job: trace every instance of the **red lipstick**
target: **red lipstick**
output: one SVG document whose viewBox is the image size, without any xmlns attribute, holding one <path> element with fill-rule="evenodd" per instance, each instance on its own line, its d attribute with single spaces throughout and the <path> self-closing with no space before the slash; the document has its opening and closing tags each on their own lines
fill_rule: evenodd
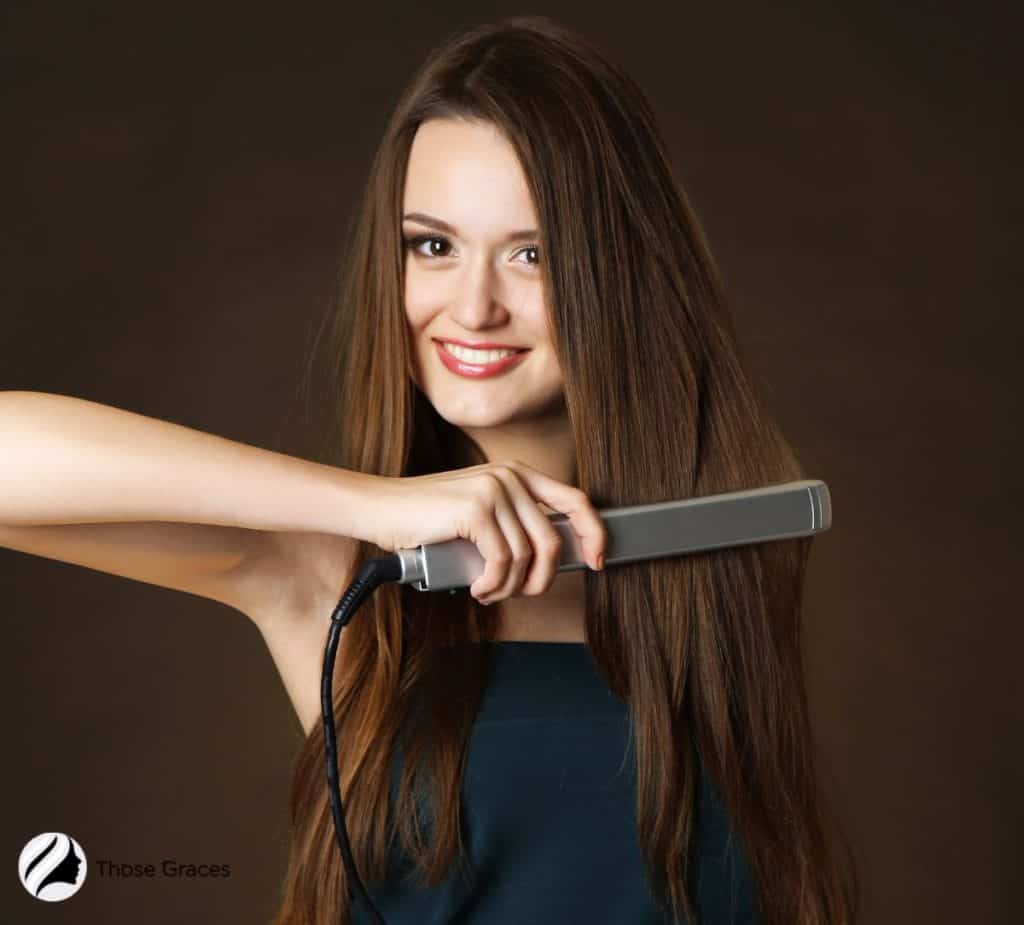
<svg viewBox="0 0 1024 925">
<path fill-rule="evenodd" d="M 528 348 L 521 348 L 515 345 L 503 344 L 492 342 L 483 342 L 475 343 L 465 342 L 452 338 L 433 338 L 435 342 L 442 343 L 446 342 L 472 349 L 502 349 L 523 350 Z"/>
<path fill-rule="evenodd" d="M 435 340 L 435 344 L 440 360 L 448 370 L 463 377 L 475 379 L 484 378 L 499 374 L 519 363 L 529 351 L 523 350 L 511 356 L 486 364 L 473 364 L 460 359 L 446 349 L 441 342 Z M 493 347 L 483 347 L 479 349 L 517 349 L 512 347 L 504 348 L 496 346 Z M 455 340 L 450 343 L 460 343 Z"/>
</svg>

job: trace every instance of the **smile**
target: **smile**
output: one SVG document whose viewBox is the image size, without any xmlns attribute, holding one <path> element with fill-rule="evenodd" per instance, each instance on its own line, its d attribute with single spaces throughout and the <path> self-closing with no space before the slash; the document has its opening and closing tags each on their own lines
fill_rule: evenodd
<svg viewBox="0 0 1024 925">
<path fill-rule="evenodd" d="M 472 350 L 454 345 L 445 345 L 435 340 L 435 346 L 440 360 L 449 371 L 467 378 L 483 378 L 498 374 L 518 364 L 528 354 L 528 350 L 515 351 L 505 350 Z"/>
</svg>

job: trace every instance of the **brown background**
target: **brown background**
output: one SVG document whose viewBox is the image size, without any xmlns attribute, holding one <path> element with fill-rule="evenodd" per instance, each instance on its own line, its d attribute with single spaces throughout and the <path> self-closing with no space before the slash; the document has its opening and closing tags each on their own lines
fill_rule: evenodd
<svg viewBox="0 0 1024 925">
<path fill-rule="evenodd" d="M 560 3 L 544 9 L 602 45 L 647 90 L 731 289 L 741 339 L 810 475 L 829 483 L 835 526 L 815 543 L 808 588 L 807 646 L 813 714 L 836 799 L 862 861 L 866 923 L 1009 923 L 1021 821 L 1019 544 L 1008 523 L 1020 462 L 1018 287 L 1021 140 L 1012 98 L 1020 31 L 989 8 L 873 3 L 649 7 Z M 298 393 L 314 330 L 328 302 L 342 233 L 391 105 L 430 47 L 456 27 L 522 11 L 500 3 L 310 6 L 71 4 L 6 5 L 3 26 L 3 343 L 0 387 L 76 395 L 295 455 L 312 455 L 324 424 L 324 395 Z M 285 858 L 287 791 L 300 728 L 259 634 L 240 613 L 211 601 L 0 548 L 6 690 L 2 905 L 5 920 L 29 923 L 264 922 L 274 910 Z M 16 857 L 29 837 L 54 829 L 80 839 L 93 866 L 83 890 L 63 905 L 33 902 L 17 883 Z M 157 863 L 230 863 L 230 880 L 121 882 L 100 879 L 94 862 Z"/>
</svg>

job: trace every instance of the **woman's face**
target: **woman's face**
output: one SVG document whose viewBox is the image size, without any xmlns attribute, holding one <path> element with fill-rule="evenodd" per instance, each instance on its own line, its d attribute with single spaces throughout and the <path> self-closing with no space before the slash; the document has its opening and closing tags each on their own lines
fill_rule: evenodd
<svg viewBox="0 0 1024 925">
<path fill-rule="evenodd" d="M 402 234 L 405 244 L 404 296 L 412 349 L 413 378 L 438 413 L 452 424 L 468 428 L 492 427 L 548 413 L 563 402 L 562 379 L 546 326 L 547 311 L 543 296 L 536 215 L 522 170 L 512 148 L 490 124 L 443 119 L 426 120 L 417 130 L 411 149 L 404 192 Z M 441 355 L 450 339 L 471 344 L 496 344 L 526 350 L 493 375 L 477 375 L 494 357 Z"/>
</svg>

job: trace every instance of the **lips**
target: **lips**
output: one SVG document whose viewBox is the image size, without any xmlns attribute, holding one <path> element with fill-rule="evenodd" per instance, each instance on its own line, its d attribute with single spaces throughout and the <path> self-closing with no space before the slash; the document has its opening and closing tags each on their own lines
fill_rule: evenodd
<svg viewBox="0 0 1024 925">
<path fill-rule="evenodd" d="M 446 349 L 441 342 L 435 340 L 435 346 L 440 360 L 447 369 L 455 374 L 466 378 L 477 379 L 490 377 L 504 372 L 519 364 L 528 355 L 529 349 L 522 349 L 513 355 L 485 364 L 473 364 L 460 359 Z"/>
<path fill-rule="evenodd" d="M 495 349 L 500 350 L 525 350 L 530 348 L 520 348 L 514 345 L 501 344 L 490 342 L 484 342 L 474 343 L 464 342 L 450 337 L 442 338 L 435 337 L 431 339 L 438 343 L 449 343 L 470 349 L 487 350 Z"/>
</svg>

